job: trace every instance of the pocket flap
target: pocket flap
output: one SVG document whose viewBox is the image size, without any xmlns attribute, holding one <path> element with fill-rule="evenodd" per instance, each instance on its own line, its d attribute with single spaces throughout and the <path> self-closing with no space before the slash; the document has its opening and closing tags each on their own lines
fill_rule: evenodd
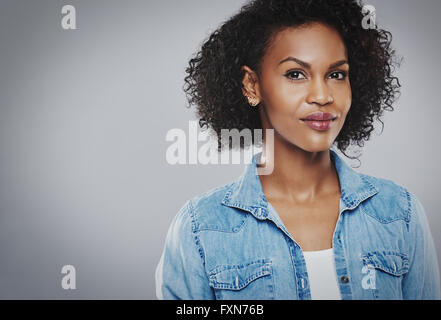
<svg viewBox="0 0 441 320">
<path fill-rule="evenodd" d="M 247 286 L 251 282 L 259 278 L 272 274 L 271 261 L 268 259 L 263 259 L 244 264 L 236 265 L 223 265 L 216 268 L 209 273 L 209 285 L 216 289 L 222 289 L 239 290 Z"/>
<path fill-rule="evenodd" d="M 409 267 L 408 259 L 407 255 L 402 253 L 390 251 L 374 251 L 361 256 L 366 265 L 372 265 L 374 268 L 379 269 L 393 275 L 399 276 L 407 272 Z"/>
</svg>

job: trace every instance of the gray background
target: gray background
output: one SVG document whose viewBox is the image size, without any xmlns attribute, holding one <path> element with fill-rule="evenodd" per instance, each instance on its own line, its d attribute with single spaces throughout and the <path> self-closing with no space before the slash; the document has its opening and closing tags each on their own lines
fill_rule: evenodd
<svg viewBox="0 0 441 320">
<path fill-rule="evenodd" d="M 209 1 L 205 0 L 177 1 L 44 1 L 0 0 L 0 299 L 88 298 L 155 299 L 154 273 L 171 219 L 186 200 L 213 187 L 229 182 L 242 173 L 244 165 L 191 165 L 171 166 L 165 162 L 165 152 L 170 143 L 165 140 L 166 132 L 174 127 L 188 131 L 188 121 L 195 118 L 193 109 L 187 109 L 182 86 L 188 59 L 210 33 L 245 2 L 235 0 Z M 393 33 L 395 47 L 405 60 L 398 74 L 403 85 L 402 94 L 393 113 L 386 112 L 384 133 L 380 135 L 380 126 L 363 150 L 362 164 L 356 171 L 393 180 L 416 194 L 425 206 L 438 252 L 441 258 L 441 243 L 439 206 L 440 152 L 439 136 L 441 112 L 438 99 L 441 68 L 439 63 L 441 20 L 441 1 L 370 0 L 377 7 L 378 23 Z M 60 25 L 63 4 L 73 4 L 77 11 L 77 30 L 63 30 Z M 61 267 L 70 263 L 76 267 L 77 290 L 61 289 Z M 344 158 L 348 164 L 356 166 L 359 162 Z"/>
</svg>

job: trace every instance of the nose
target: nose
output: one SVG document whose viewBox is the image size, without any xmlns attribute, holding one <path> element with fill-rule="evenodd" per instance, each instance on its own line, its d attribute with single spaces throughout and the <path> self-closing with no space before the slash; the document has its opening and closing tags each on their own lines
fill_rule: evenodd
<svg viewBox="0 0 441 320">
<path fill-rule="evenodd" d="M 314 104 L 313 103 L 321 105 L 326 105 L 333 102 L 333 98 L 330 90 L 325 80 L 317 78 L 310 83 L 308 94 L 306 101 L 310 104 Z"/>
</svg>

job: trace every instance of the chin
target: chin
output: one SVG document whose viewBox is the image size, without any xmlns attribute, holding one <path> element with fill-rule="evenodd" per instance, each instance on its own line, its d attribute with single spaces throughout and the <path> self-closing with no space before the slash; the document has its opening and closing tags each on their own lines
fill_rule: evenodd
<svg viewBox="0 0 441 320">
<path fill-rule="evenodd" d="M 289 134 L 285 135 L 284 140 L 293 146 L 308 152 L 317 152 L 326 151 L 330 150 L 333 143 L 334 142 L 330 134 L 326 134 L 319 136 L 314 134 L 302 135 L 304 136 L 299 135 L 299 132 L 293 133 L 295 132 L 290 132 Z"/>
<path fill-rule="evenodd" d="M 328 151 L 330 148 L 330 146 L 328 145 L 324 146 L 309 146 L 301 149 L 305 150 L 303 151 L 312 152 L 319 152 Z"/>
<path fill-rule="evenodd" d="M 322 139 L 321 141 L 310 141 L 302 143 L 294 143 L 296 146 L 305 151 L 310 152 L 318 152 L 327 151 L 331 148 L 332 144 L 332 142 L 331 142 L 326 139 Z"/>
</svg>

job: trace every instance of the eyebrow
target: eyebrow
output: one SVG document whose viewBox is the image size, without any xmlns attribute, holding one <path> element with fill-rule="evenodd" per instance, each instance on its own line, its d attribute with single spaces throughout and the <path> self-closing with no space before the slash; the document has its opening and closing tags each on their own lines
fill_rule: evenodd
<svg viewBox="0 0 441 320">
<path fill-rule="evenodd" d="M 304 67 L 308 69 L 311 69 L 311 65 L 308 63 L 294 57 L 288 57 L 279 62 L 279 65 L 283 64 L 285 62 L 289 61 L 293 61 Z M 348 61 L 346 60 L 340 60 L 336 62 L 331 64 L 329 67 L 329 69 L 335 68 L 344 64 L 348 64 Z"/>
</svg>

